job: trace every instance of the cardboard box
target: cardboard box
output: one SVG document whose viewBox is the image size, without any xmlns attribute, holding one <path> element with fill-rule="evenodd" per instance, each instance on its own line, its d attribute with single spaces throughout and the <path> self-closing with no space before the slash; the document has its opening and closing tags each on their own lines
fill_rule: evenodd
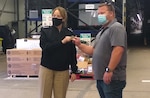
<svg viewBox="0 0 150 98">
<path fill-rule="evenodd" d="M 39 71 L 36 70 L 32 71 L 28 70 L 19 70 L 13 69 L 15 70 L 7 70 L 8 75 L 19 75 L 17 76 L 26 75 L 30 75 L 28 76 L 34 75 L 38 76 Z"/>
<path fill-rule="evenodd" d="M 34 49 L 26 51 L 28 52 L 28 56 L 40 56 L 40 58 L 42 54 L 42 50 L 40 49 Z"/>
<path fill-rule="evenodd" d="M 88 62 L 86 61 L 79 61 L 78 60 L 77 65 L 79 69 L 86 68 L 88 67 Z"/>
<path fill-rule="evenodd" d="M 87 74 L 93 74 L 93 69 L 91 64 L 89 64 L 87 70 Z"/>
<path fill-rule="evenodd" d="M 7 71 L 8 75 L 38 75 L 39 71 L 39 67 L 40 65 L 39 64 L 25 63 L 8 63 L 7 66 Z"/>
<path fill-rule="evenodd" d="M 19 62 L 17 63 L 27 62 L 28 60 L 28 58 L 26 57 L 20 56 L 16 57 L 18 56 L 10 56 L 8 57 L 7 58 L 7 63 L 12 63 Z"/>
<path fill-rule="evenodd" d="M 11 70 L 9 69 L 15 69 L 28 70 L 38 70 L 40 65 L 40 64 L 27 63 L 23 62 L 25 63 L 8 63 L 7 65 L 7 69 Z"/>
<path fill-rule="evenodd" d="M 40 64 L 41 60 L 41 54 L 42 56 L 41 51 L 42 53 L 41 49 L 25 50 L 27 49 L 8 49 L 7 52 L 7 62 L 21 62 L 19 63 L 24 62 L 31 62 L 35 63 Z"/>
<path fill-rule="evenodd" d="M 27 50 L 21 49 L 17 49 L 13 48 L 15 49 L 7 49 L 6 52 L 7 57 L 10 56 L 27 56 Z"/>
<path fill-rule="evenodd" d="M 41 56 L 36 56 L 32 57 L 33 56 L 27 58 L 28 63 L 29 62 L 35 64 L 40 64 L 41 62 Z"/>
<path fill-rule="evenodd" d="M 31 50 L 25 49 L 8 49 L 7 52 L 7 71 L 8 75 L 38 75 L 40 63 L 41 63 L 41 49 L 35 49 Z"/>
<path fill-rule="evenodd" d="M 40 45 L 38 44 L 40 44 L 40 40 L 38 39 L 30 39 L 25 38 L 21 39 L 17 39 L 16 42 L 16 48 L 19 49 L 38 49 L 36 48 L 40 49 Z"/>
</svg>

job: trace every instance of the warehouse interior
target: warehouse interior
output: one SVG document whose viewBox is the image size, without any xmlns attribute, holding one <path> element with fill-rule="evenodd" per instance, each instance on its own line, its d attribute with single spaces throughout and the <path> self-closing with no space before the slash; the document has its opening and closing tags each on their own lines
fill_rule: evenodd
<svg viewBox="0 0 150 98">
<path fill-rule="evenodd" d="M 82 34 L 90 33 L 92 38 L 96 36 L 100 27 L 97 23 L 97 19 L 96 15 L 97 7 L 100 2 L 111 2 L 115 6 L 116 12 L 116 17 L 119 22 L 123 24 L 126 28 L 128 39 L 127 77 L 127 84 L 123 92 L 123 98 L 149 98 L 149 94 L 150 78 L 149 74 L 150 64 L 150 59 L 149 61 L 150 53 L 149 47 L 150 45 L 150 13 L 149 8 L 150 0 L 0 0 L 0 92 L 1 98 L 27 98 L 25 97 L 34 98 L 38 98 L 38 68 L 35 73 L 31 75 L 30 74 L 22 75 L 17 73 L 18 75 L 12 74 L 7 70 L 9 69 L 8 65 L 13 62 L 7 62 L 9 56 L 6 52 L 15 48 L 21 48 L 19 47 L 29 48 L 38 47 L 38 41 L 32 43 L 32 42 L 28 41 L 28 38 L 31 39 L 34 37 L 40 37 L 40 32 L 42 25 L 42 9 L 52 9 L 56 7 L 56 6 L 60 6 L 64 7 L 67 11 L 68 15 L 68 27 L 72 30 L 75 35 L 79 36 Z M 90 75 L 86 75 L 78 77 L 79 78 L 72 83 L 70 80 L 66 98 L 99 98 L 98 92 L 96 88 L 96 83 L 91 74 Z M 31 54 L 28 58 L 32 61 L 31 57 L 35 57 L 35 62 L 40 62 L 39 55 L 40 55 L 39 50 L 35 50 L 36 52 L 31 52 Z M 83 6 L 87 5 L 94 5 L 95 7 L 91 9 L 87 9 Z M 16 58 L 19 60 L 24 60 L 23 55 L 20 59 Z M 39 64 L 31 66 L 36 68 Z M 30 54 L 30 50 L 26 50 L 29 52 Z M 16 52 L 13 53 L 16 55 Z"/>
</svg>

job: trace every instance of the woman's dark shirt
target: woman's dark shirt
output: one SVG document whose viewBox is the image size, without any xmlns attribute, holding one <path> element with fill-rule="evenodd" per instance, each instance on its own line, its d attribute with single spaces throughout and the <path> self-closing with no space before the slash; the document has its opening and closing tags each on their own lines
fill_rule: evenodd
<svg viewBox="0 0 150 98">
<path fill-rule="evenodd" d="M 67 29 L 69 28 L 61 28 L 63 29 L 59 32 L 57 28 L 53 26 L 48 28 L 43 28 L 41 29 L 40 46 L 42 49 L 41 65 L 48 68 L 49 69 L 58 71 L 62 71 L 67 70 L 69 69 L 69 65 L 71 65 L 71 69 L 74 74 L 77 70 L 77 65 L 76 67 L 77 62 L 76 57 L 76 50 L 75 45 L 71 42 L 67 42 L 69 43 L 64 44 L 61 42 L 65 36 L 71 36 L 74 34 L 69 30 Z"/>
</svg>

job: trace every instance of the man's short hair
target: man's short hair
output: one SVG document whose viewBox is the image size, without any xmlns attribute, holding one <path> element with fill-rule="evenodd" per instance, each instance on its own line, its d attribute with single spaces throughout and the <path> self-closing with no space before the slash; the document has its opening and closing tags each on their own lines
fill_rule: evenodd
<svg viewBox="0 0 150 98">
<path fill-rule="evenodd" d="M 110 3 L 108 2 L 104 2 L 106 3 L 102 3 L 98 6 L 100 7 L 107 6 L 108 10 L 108 11 L 112 11 L 115 15 L 115 10 L 114 6 Z"/>
</svg>

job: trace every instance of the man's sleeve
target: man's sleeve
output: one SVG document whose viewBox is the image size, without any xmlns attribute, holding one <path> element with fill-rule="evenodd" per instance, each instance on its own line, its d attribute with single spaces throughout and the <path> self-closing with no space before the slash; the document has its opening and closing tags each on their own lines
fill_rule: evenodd
<svg viewBox="0 0 150 98">
<path fill-rule="evenodd" d="M 123 26 L 121 25 L 117 25 L 110 28 L 110 37 L 109 35 L 110 39 L 110 42 L 112 47 L 115 46 L 121 46 L 125 47 L 126 45 L 126 32 Z"/>
</svg>

